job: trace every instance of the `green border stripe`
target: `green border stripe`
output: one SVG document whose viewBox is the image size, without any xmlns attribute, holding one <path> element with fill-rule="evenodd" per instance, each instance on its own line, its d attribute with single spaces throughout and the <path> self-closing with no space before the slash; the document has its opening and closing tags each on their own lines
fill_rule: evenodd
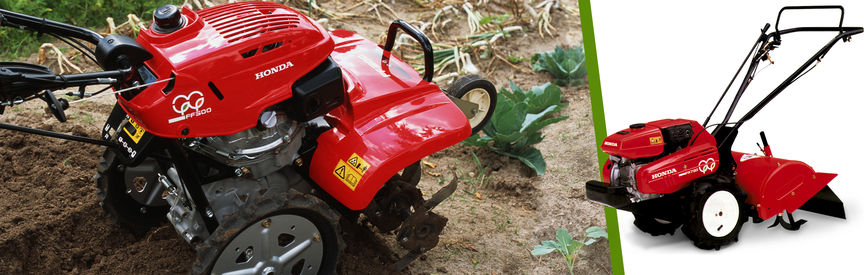
<svg viewBox="0 0 864 275">
<path fill-rule="evenodd" d="M 596 46 L 594 34 L 593 23 L 590 4 L 590 0 L 578 0 L 581 21 L 586 62 L 587 67 L 592 111 L 598 159 L 598 166 L 600 169 L 602 178 L 602 168 L 609 156 L 600 150 L 600 146 L 603 140 L 606 136 L 605 116 L 603 107 Z M 615 208 L 605 207 L 606 222 L 608 235 L 610 258 L 613 275 L 623 275 L 624 271 L 623 258 L 621 249 L 620 236 L 618 226 L 617 213 Z"/>
</svg>

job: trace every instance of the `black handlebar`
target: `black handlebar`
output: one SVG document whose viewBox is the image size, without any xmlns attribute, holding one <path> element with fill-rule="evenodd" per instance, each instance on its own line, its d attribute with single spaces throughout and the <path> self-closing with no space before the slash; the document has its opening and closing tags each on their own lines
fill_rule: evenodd
<svg viewBox="0 0 864 275">
<path fill-rule="evenodd" d="M 84 28 L 54 21 L 42 18 L 0 9 L 0 26 L 9 26 L 38 32 L 51 33 L 80 39 L 95 45 L 98 44 L 103 37 L 94 31 Z"/>
<path fill-rule="evenodd" d="M 396 20 L 389 26 L 386 42 L 383 48 L 386 51 L 391 51 L 394 45 L 396 37 L 396 33 L 398 29 L 401 29 L 417 41 L 418 41 L 423 49 L 425 70 L 423 79 L 428 82 L 432 82 L 432 78 L 434 73 L 434 54 L 430 40 L 421 32 L 403 20 Z"/>
<path fill-rule="evenodd" d="M 841 11 L 838 29 L 830 29 L 833 30 L 839 30 L 842 34 L 843 30 L 843 20 L 845 15 L 845 11 L 843 7 L 838 5 L 818 5 L 816 6 L 787 6 L 782 8 L 778 13 L 777 19 L 775 25 L 775 38 L 778 38 L 781 33 L 779 26 L 780 19 L 782 15 L 785 10 L 816 10 L 837 9 Z"/>
</svg>

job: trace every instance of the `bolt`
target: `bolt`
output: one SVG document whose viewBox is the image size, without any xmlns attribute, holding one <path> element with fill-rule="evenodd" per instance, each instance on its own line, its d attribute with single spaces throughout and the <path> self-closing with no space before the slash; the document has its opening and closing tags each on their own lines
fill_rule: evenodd
<svg viewBox="0 0 864 275">
<path fill-rule="evenodd" d="M 139 210 L 140 213 L 145 214 L 147 213 L 146 207 L 141 207 Z"/>
<path fill-rule="evenodd" d="M 181 221 L 180 217 L 176 216 L 174 216 L 173 219 L 175 223 L 179 223 Z"/>
<path fill-rule="evenodd" d="M 192 234 L 188 232 L 184 232 L 184 234 L 185 238 L 186 238 L 191 241 L 193 239 L 193 235 Z"/>
<path fill-rule="evenodd" d="M 245 250 L 245 254 L 247 259 L 251 259 L 254 254 L 254 250 L 250 247 Z"/>
<path fill-rule="evenodd" d="M 265 228 L 269 228 L 271 224 L 271 219 L 268 218 L 268 219 L 263 220 L 261 225 Z"/>
<path fill-rule="evenodd" d="M 374 213 L 376 217 L 377 215 L 378 217 L 382 216 L 382 212 L 381 211 L 377 211 Z"/>
<path fill-rule="evenodd" d="M 124 172 L 125 170 L 125 166 L 121 164 L 122 165 L 118 165 L 117 168 L 117 170 L 120 172 Z"/>
<path fill-rule="evenodd" d="M 239 177 L 243 176 L 243 170 L 240 168 L 236 168 L 234 172 L 237 177 Z"/>
<path fill-rule="evenodd" d="M 401 238 L 399 241 L 402 242 L 403 242 L 403 243 L 408 241 L 408 238 L 406 237 Z"/>
<path fill-rule="evenodd" d="M 321 235 L 318 233 L 314 233 L 313 236 L 313 240 L 316 242 L 320 242 L 321 240 Z"/>
<path fill-rule="evenodd" d="M 275 272 L 275 268 L 273 267 L 265 267 L 267 268 L 263 269 L 261 274 L 264 275 L 269 275 L 276 274 Z"/>
<path fill-rule="evenodd" d="M 205 212 L 206 212 L 207 217 L 212 218 L 214 215 L 213 211 L 211 209 L 207 208 Z"/>
<path fill-rule="evenodd" d="M 127 194 L 131 194 L 132 190 L 133 189 L 127 189 Z"/>
<path fill-rule="evenodd" d="M 289 142 L 291 141 L 291 137 L 286 135 L 286 137 L 285 135 L 282 139 L 284 140 L 282 141 Z"/>
<path fill-rule="evenodd" d="M 297 167 L 302 167 L 304 163 L 302 158 L 297 158 L 295 161 L 295 165 L 299 166 Z"/>
<path fill-rule="evenodd" d="M 479 113 L 480 112 L 476 109 L 472 109 L 471 111 L 473 115 L 474 114 L 475 115 Z"/>
</svg>

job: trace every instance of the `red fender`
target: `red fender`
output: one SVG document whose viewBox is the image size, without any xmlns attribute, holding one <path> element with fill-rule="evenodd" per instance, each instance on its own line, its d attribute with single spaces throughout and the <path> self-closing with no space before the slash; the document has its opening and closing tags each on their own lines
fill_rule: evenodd
<svg viewBox="0 0 864 275">
<path fill-rule="evenodd" d="M 373 42 L 349 31 L 333 31 L 331 35 L 337 45 L 331 56 L 342 68 L 349 103 L 330 111 L 326 119 L 336 127 L 318 137 L 318 147 L 312 158 L 310 166 L 310 177 L 333 197 L 352 210 L 360 210 L 366 207 L 385 182 L 401 169 L 433 153 L 455 144 L 470 136 L 471 130 L 467 119 L 457 106 L 434 84 L 422 80 L 411 66 L 385 52 Z M 388 62 L 382 62 L 382 56 L 390 57 Z"/>
<path fill-rule="evenodd" d="M 747 203 L 755 206 L 760 218 L 769 219 L 785 210 L 791 213 L 799 208 L 828 184 L 837 174 L 815 172 L 811 166 L 799 161 L 732 152 L 733 157 L 737 164 L 736 182 L 748 195 Z"/>
</svg>

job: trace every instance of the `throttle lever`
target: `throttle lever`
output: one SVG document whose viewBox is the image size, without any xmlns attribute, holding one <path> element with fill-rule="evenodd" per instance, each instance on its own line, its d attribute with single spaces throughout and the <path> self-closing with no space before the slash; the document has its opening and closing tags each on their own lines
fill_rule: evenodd
<svg viewBox="0 0 864 275">
<path fill-rule="evenodd" d="M 764 147 L 762 150 L 766 157 L 773 157 L 773 155 L 770 149 L 770 145 L 768 144 L 767 139 L 765 135 L 764 131 L 760 131 L 760 137 L 764 146 Z"/>
</svg>

